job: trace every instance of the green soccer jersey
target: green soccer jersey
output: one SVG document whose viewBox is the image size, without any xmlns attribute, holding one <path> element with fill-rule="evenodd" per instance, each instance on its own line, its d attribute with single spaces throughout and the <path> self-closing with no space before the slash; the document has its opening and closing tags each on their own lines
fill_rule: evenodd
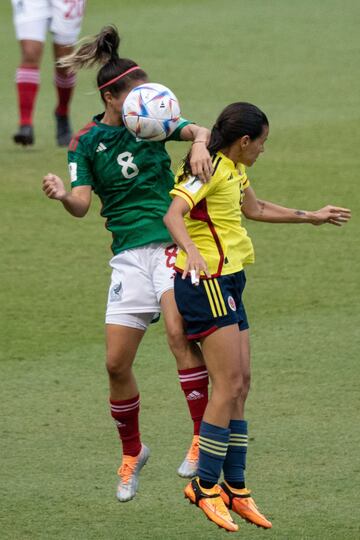
<svg viewBox="0 0 360 540">
<path fill-rule="evenodd" d="M 172 240 L 162 220 L 171 201 L 169 193 L 174 183 L 174 177 L 170 167 L 170 158 L 165 148 L 165 141 L 157 142 L 148 142 L 137 139 L 123 126 L 110 126 L 100 122 L 104 114 L 93 117 L 93 121 L 84 127 L 72 140 L 69 146 L 68 159 L 71 183 L 72 187 L 89 185 L 99 197 L 102 203 L 101 215 L 106 218 L 106 227 L 113 235 L 112 250 L 115 255 L 122 251 L 156 242 L 167 242 Z M 177 129 L 167 140 L 180 140 L 180 130 L 190 122 L 183 119 Z"/>
</svg>

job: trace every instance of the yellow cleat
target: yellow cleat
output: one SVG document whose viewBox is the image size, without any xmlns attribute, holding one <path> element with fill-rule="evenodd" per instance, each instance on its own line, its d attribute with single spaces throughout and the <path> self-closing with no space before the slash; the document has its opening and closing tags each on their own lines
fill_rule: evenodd
<svg viewBox="0 0 360 540">
<path fill-rule="evenodd" d="M 258 526 L 267 529 L 272 528 L 272 523 L 266 519 L 264 515 L 260 513 L 253 499 L 250 495 L 250 491 L 247 489 L 239 489 L 231 488 L 225 480 L 220 486 L 222 500 L 230 510 L 232 510 L 245 520 Z"/>
<path fill-rule="evenodd" d="M 199 483 L 199 478 L 197 477 L 192 480 L 186 487 L 184 491 L 185 497 L 189 499 L 191 503 L 196 504 L 205 514 L 208 518 L 220 527 L 232 532 L 236 532 L 238 529 L 238 525 L 233 521 L 229 512 L 221 497 L 220 493 L 221 489 L 219 485 L 216 484 L 213 488 L 209 489 L 202 488 Z"/>
</svg>

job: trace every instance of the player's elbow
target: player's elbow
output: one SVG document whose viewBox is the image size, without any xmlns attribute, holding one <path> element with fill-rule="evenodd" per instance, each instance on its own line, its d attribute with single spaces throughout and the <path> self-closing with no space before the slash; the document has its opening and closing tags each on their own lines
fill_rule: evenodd
<svg viewBox="0 0 360 540">
<path fill-rule="evenodd" d="M 170 230 L 172 221 L 171 213 L 169 209 L 165 215 L 164 214 L 163 221 L 166 227 Z"/>
<path fill-rule="evenodd" d="M 255 214 L 250 210 L 250 209 L 243 206 L 241 209 L 242 214 L 248 219 L 254 219 L 253 215 Z"/>
<path fill-rule="evenodd" d="M 68 208 L 67 209 L 71 214 L 73 216 L 77 218 L 81 218 L 85 216 L 87 213 L 89 209 L 89 205 L 84 204 L 78 204 Z"/>
<path fill-rule="evenodd" d="M 261 215 L 260 209 L 256 206 L 252 207 L 253 206 L 243 206 L 241 210 L 243 215 L 248 219 L 253 220 L 259 220 Z"/>
<path fill-rule="evenodd" d="M 77 218 L 82 218 L 87 214 L 87 210 L 77 210 L 77 211 L 72 213 L 73 216 Z"/>
</svg>

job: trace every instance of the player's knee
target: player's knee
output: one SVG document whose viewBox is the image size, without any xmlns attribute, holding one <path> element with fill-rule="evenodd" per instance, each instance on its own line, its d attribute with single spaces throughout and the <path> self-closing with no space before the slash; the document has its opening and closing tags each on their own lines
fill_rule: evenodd
<svg viewBox="0 0 360 540">
<path fill-rule="evenodd" d="M 170 349 L 176 358 L 180 357 L 186 353 L 189 348 L 189 344 L 183 331 L 182 328 L 175 327 L 167 329 L 167 338 Z"/>
<path fill-rule="evenodd" d="M 248 391 L 247 382 L 243 375 L 244 374 L 234 374 L 229 380 L 228 390 L 229 400 L 235 403 L 236 402 L 247 394 Z M 250 385 L 250 380 L 249 383 Z"/>
<path fill-rule="evenodd" d="M 130 376 L 131 372 L 131 363 L 121 357 L 112 355 L 108 355 L 106 362 L 106 369 L 108 373 L 110 379 L 116 381 L 125 381 Z"/>
<path fill-rule="evenodd" d="M 41 56 L 41 48 L 34 46 L 30 44 L 25 44 L 22 49 L 22 65 L 28 67 L 39 67 Z"/>
</svg>

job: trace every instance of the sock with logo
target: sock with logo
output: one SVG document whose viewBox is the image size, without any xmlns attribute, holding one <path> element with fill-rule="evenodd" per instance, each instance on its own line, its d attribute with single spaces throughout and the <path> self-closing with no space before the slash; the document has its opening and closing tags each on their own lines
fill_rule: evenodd
<svg viewBox="0 0 360 540">
<path fill-rule="evenodd" d="M 194 424 L 194 435 L 199 435 L 200 425 L 208 400 L 208 381 L 209 383 L 208 373 L 205 365 L 197 367 L 183 370 L 178 370 L 179 379 L 181 387 L 185 395 L 190 413 Z"/>
<path fill-rule="evenodd" d="M 234 488 L 239 489 L 245 488 L 245 478 L 246 458 L 248 442 L 248 435 L 247 422 L 244 420 L 231 420 L 229 425 L 230 431 L 229 443 L 225 460 L 223 466 L 224 478 L 229 485 Z"/>
<path fill-rule="evenodd" d="M 72 96 L 76 81 L 76 77 L 74 74 L 64 75 L 63 73 L 56 70 L 55 72 L 54 83 L 56 87 L 58 98 L 58 104 L 55 111 L 59 116 L 67 116 L 68 112 L 69 104 Z"/>
<path fill-rule="evenodd" d="M 140 396 L 138 395 L 130 399 L 118 401 L 110 399 L 110 404 L 111 416 L 114 418 L 123 447 L 123 454 L 135 457 L 141 452 L 141 445 L 139 427 Z"/>
<path fill-rule="evenodd" d="M 36 67 L 26 67 L 20 66 L 16 71 L 16 78 L 15 78 L 17 89 L 20 125 L 32 125 L 33 118 L 33 114 L 36 98 L 40 83 L 40 70 Z"/>
<path fill-rule="evenodd" d="M 227 452 L 229 437 L 230 433 L 230 429 L 224 428 L 202 421 L 201 423 L 199 441 L 199 458 L 198 475 L 200 480 L 200 484 L 204 487 L 207 485 L 216 484 L 220 476 L 223 465 Z"/>
</svg>

